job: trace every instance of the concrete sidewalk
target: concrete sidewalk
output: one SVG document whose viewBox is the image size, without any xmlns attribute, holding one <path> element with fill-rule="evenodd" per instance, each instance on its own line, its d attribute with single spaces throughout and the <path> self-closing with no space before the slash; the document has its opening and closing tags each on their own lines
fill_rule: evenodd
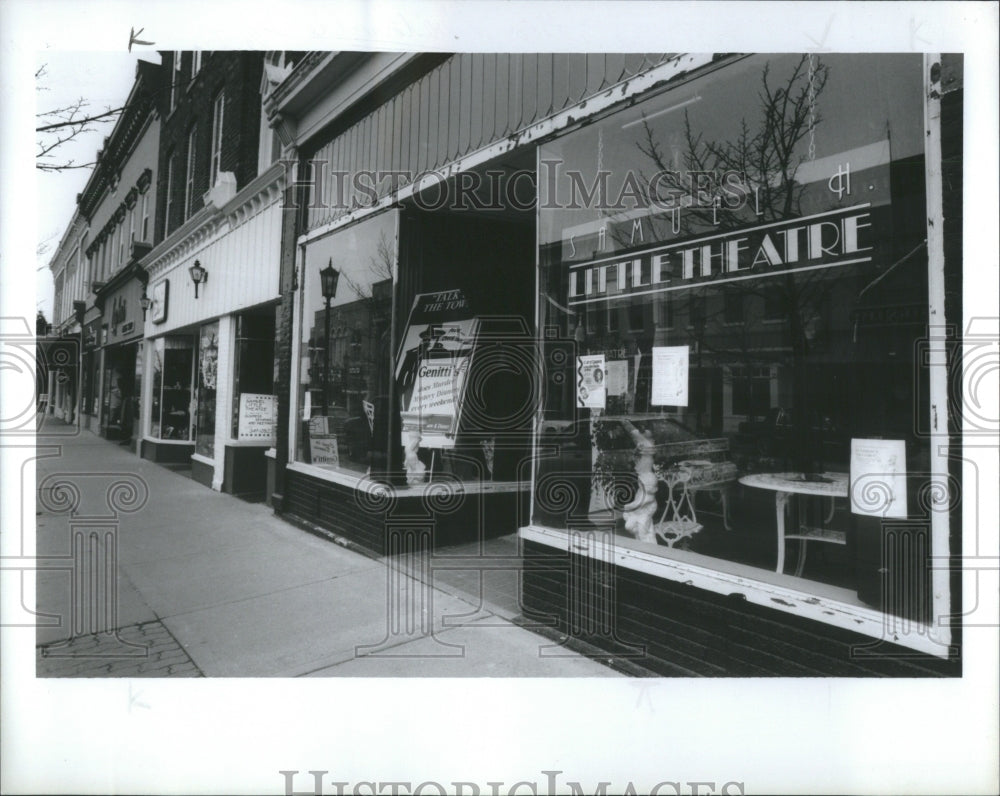
<svg viewBox="0 0 1000 796">
<path fill-rule="evenodd" d="M 86 431 L 74 435 L 60 420 L 48 419 L 38 438 L 37 555 L 50 559 L 37 577 L 37 610 L 43 613 L 37 630 L 38 676 L 141 677 L 180 676 L 447 676 L 620 676 L 616 672 L 516 624 L 516 572 L 467 571 L 435 577 L 432 585 L 413 578 L 403 563 L 373 559 L 307 533 L 274 516 L 269 508 L 216 492 Z M 467 554 L 509 554 L 516 549 L 516 539 L 510 537 L 462 551 Z"/>
</svg>

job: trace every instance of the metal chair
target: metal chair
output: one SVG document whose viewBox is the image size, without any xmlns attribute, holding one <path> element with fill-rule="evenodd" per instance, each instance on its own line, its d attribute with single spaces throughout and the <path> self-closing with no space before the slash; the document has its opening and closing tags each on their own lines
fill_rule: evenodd
<svg viewBox="0 0 1000 796">
<path fill-rule="evenodd" d="M 657 538 L 672 549 L 676 543 L 692 536 L 701 530 L 703 525 L 697 521 L 692 492 L 687 488 L 693 472 L 684 466 L 675 466 L 658 474 L 658 480 L 667 486 L 668 491 L 666 503 L 659 520 L 654 526 L 653 530 Z"/>
</svg>

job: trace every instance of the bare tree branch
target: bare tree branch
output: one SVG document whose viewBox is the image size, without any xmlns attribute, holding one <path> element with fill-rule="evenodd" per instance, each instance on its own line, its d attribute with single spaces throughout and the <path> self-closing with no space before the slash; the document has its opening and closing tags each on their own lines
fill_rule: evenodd
<svg viewBox="0 0 1000 796">
<path fill-rule="evenodd" d="M 66 106 L 36 113 L 36 142 L 36 168 L 41 171 L 56 172 L 65 170 L 94 168 L 97 159 L 84 163 L 77 163 L 71 159 L 61 161 L 56 159 L 56 151 L 86 133 L 97 131 L 99 125 L 116 122 L 129 107 L 128 103 L 115 108 L 109 106 L 100 111 L 92 110 L 87 99 L 81 97 L 74 102 Z M 47 87 L 39 82 L 50 76 L 45 63 L 35 73 L 36 91 L 48 91 Z M 194 77 L 156 89 L 155 93 L 184 88 Z M 149 100 L 145 96 L 141 101 Z"/>
</svg>

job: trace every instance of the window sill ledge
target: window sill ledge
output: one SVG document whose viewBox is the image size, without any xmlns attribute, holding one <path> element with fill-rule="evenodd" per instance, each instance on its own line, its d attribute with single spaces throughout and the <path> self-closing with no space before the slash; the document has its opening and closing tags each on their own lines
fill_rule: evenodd
<svg viewBox="0 0 1000 796">
<path fill-rule="evenodd" d="M 641 542 L 616 536 L 612 545 L 603 544 L 602 535 L 586 532 L 570 532 L 538 526 L 527 526 L 519 529 L 518 535 L 522 539 L 591 558 L 622 568 L 644 573 L 718 594 L 739 597 L 750 603 L 792 614 L 896 644 L 938 657 L 947 658 L 950 640 L 947 628 L 937 629 L 901 618 L 895 618 L 862 604 L 852 591 L 809 581 L 810 592 L 802 590 L 807 582 L 795 577 L 681 550 L 670 550 L 668 554 L 647 552 Z"/>
</svg>

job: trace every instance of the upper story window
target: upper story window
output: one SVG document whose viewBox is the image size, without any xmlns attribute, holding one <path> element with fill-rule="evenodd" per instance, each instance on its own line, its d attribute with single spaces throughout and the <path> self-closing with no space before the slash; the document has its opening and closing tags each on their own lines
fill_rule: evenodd
<svg viewBox="0 0 1000 796">
<path fill-rule="evenodd" d="M 196 152 L 196 139 L 197 127 L 191 129 L 188 140 L 187 159 L 185 187 L 185 196 L 184 215 L 185 219 L 189 217 L 193 211 L 194 201 L 194 191 Z"/>
<path fill-rule="evenodd" d="M 192 80 L 197 75 L 201 68 L 203 55 L 202 51 L 194 51 L 192 54 Z"/>
<path fill-rule="evenodd" d="M 141 212 L 141 237 L 143 242 L 149 242 L 148 233 L 149 211 L 148 204 L 149 196 L 148 192 L 142 195 Z"/>
<path fill-rule="evenodd" d="M 174 178 L 174 159 L 172 151 L 167 154 L 167 172 L 165 198 L 164 217 L 164 238 L 168 236 L 171 229 L 171 212 L 173 204 Z"/>
<path fill-rule="evenodd" d="M 224 91 L 220 91 L 213 104 L 213 119 L 211 149 L 210 178 L 210 187 L 214 186 L 221 170 L 221 160 L 225 101 Z"/>
<path fill-rule="evenodd" d="M 181 77 L 181 51 L 174 51 L 172 60 L 171 89 L 170 98 L 171 96 L 170 107 L 171 111 L 176 108 Z"/>
</svg>

